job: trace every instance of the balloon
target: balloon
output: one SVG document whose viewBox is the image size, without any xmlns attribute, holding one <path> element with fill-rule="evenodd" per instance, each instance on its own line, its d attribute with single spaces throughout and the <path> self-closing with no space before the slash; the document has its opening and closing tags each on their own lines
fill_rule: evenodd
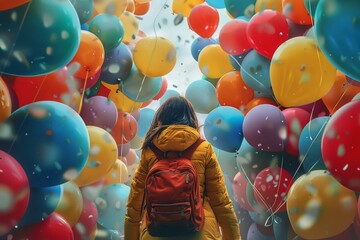
<svg viewBox="0 0 360 240">
<path fill-rule="evenodd" d="M 145 102 L 151 99 L 156 96 L 159 92 L 161 88 L 162 84 L 162 79 L 159 77 L 149 77 L 140 72 L 134 64 L 127 78 L 119 83 L 119 88 L 123 94 L 133 101 L 140 102 Z"/>
<path fill-rule="evenodd" d="M 24 215 L 21 220 L 17 225 L 21 227 L 31 225 L 42 221 L 47 218 L 50 214 L 54 212 L 58 205 L 62 197 L 63 191 L 63 185 L 54 185 L 56 186 L 37 188 L 30 188 L 30 197 L 28 206 Z"/>
<path fill-rule="evenodd" d="M 309 14 L 305 6 L 304 1 L 292 0 L 283 0 L 282 3 L 283 10 L 283 14 L 285 17 L 298 24 L 305 25 L 309 25 L 313 24 L 313 20 Z"/>
<path fill-rule="evenodd" d="M 153 97 L 153 100 L 159 100 L 165 93 L 167 91 L 168 85 L 167 79 L 164 77 L 162 77 L 162 83 L 160 91 L 159 91 L 155 97 Z"/>
<path fill-rule="evenodd" d="M 223 106 L 231 106 L 240 110 L 243 111 L 248 102 L 254 98 L 254 91 L 248 86 L 246 84 L 241 77 L 240 72 L 236 71 L 232 71 L 225 74 L 220 78 L 217 84 L 216 90 L 216 94 L 220 104 Z"/>
<path fill-rule="evenodd" d="M 12 0 L 14 1 L 6 2 L 2 2 L 0 5 L 0 11 L 8 10 L 14 8 L 15 8 L 21 5 L 28 3 L 31 0 Z"/>
<path fill-rule="evenodd" d="M 138 20 L 133 13 L 126 11 L 119 17 L 124 27 L 124 36 L 122 40 L 123 43 L 127 44 L 133 41 L 138 34 L 139 30 L 139 24 Z"/>
<path fill-rule="evenodd" d="M 290 227 L 291 229 L 291 225 L 286 212 L 286 216 L 282 217 L 282 216 L 280 217 L 275 215 L 274 217 L 273 226 L 274 236 L 276 240 L 288 240 L 288 232 Z M 294 238 L 289 238 L 292 239 Z"/>
<path fill-rule="evenodd" d="M 286 139 L 287 135 L 286 122 L 285 118 L 281 111 L 276 107 L 272 105 L 266 104 L 262 104 L 250 110 L 247 114 L 244 120 L 243 126 L 244 132 L 244 136 L 249 143 L 255 148 L 262 150 L 273 152 L 280 152 L 284 150 L 286 146 Z"/>
<path fill-rule="evenodd" d="M 192 42 L 191 47 L 191 53 L 193 58 L 197 61 L 201 51 L 202 51 L 203 48 L 211 44 L 217 44 L 216 40 L 212 38 L 206 38 L 198 37 Z"/>
<path fill-rule="evenodd" d="M 192 9 L 196 6 L 204 2 L 204 0 L 173 0 L 172 3 L 172 9 L 173 13 L 181 15 L 184 17 L 189 17 L 190 14 Z"/>
<path fill-rule="evenodd" d="M 94 3 L 94 8 L 97 12 L 98 14 L 105 13 L 113 15 L 118 17 L 122 15 L 126 9 L 128 4 L 127 0 L 95 0 Z"/>
<path fill-rule="evenodd" d="M 220 32 L 219 35 L 219 43 L 222 49 L 227 53 L 231 55 L 239 55 L 244 53 L 250 50 L 251 46 L 248 40 L 247 35 L 247 30 L 248 22 L 244 20 L 238 19 L 233 19 L 228 22 L 222 27 Z"/>
<path fill-rule="evenodd" d="M 307 10 L 311 17 L 315 17 L 316 9 L 318 4 L 320 0 L 315 0 L 307 1 L 309 0 L 304 0 L 304 4 Z"/>
<path fill-rule="evenodd" d="M 286 211 L 286 204 L 285 204 L 288 194 L 289 189 L 293 183 L 293 180 L 291 174 L 283 168 L 275 167 L 271 166 L 264 169 L 258 173 L 254 181 L 254 195 L 256 200 L 261 207 L 265 210 L 274 213 Z"/>
<path fill-rule="evenodd" d="M 214 148 L 215 153 L 221 169 L 225 177 L 225 181 L 227 185 L 225 186 L 228 188 L 229 192 L 230 195 L 233 195 L 230 192 L 232 189 L 231 185 L 231 181 L 235 176 L 238 172 L 238 169 L 236 159 L 236 154 L 233 152 L 229 152 Z M 228 180 L 230 181 L 226 181 L 226 180 Z"/>
<path fill-rule="evenodd" d="M 288 39 L 289 35 L 289 27 L 285 17 L 277 11 L 271 10 L 264 10 L 254 15 L 249 22 L 247 26 L 247 36 L 250 46 L 254 48 L 258 52 L 267 58 L 271 59 L 274 53 L 278 47 Z"/>
<path fill-rule="evenodd" d="M 0 76 L 0 100 L 1 98 L 0 105 L 0 124 L 4 122 L 10 115 L 12 110 L 12 104 L 11 97 L 10 93 L 6 84 Z"/>
<path fill-rule="evenodd" d="M 234 193 L 234 197 L 236 201 L 241 207 L 242 208 L 247 210 L 248 211 L 254 211 L 250 204 L 249 203 L 246 196 L 246 190 L 249 184 L 249 183 L 244 174 L 240 172 L 238 172 L 235 176 L 232 182 L 232 189 Z"/>
<path fill-rule="evenodd" d="M 352 223 L 354 219 L 356 210 L 356 197 L 354 192 L 343 186 L 332 176 L 326 171 L 320 170 L 316 170 L 302 176 L 294 182 L 288 194 L 287 206 L 287 210 L 291 225 L 297 235 L 306 239 L 321 239 L 336 236 L 348 228 Z"/>
<path fill-rule="evenodd" d="M 129 152 L 131 147 L 130 144 L 131 143 L 125 143 L 127 144 L 122 144 L 118 145 L 118 157 L 125 157 L 128 153 Z"/>
<path fill-rule="evenodd" d="M 92 238 L 88 238 L 96 227 L 96 223 L 98 216 L 98 212 L 95 203 L 83 197 L 83 207 L 79 218 L 77 222 L 72 228 L 72 230 L 74 234 L 74 240 L 90 239 Z"/>
<path fill-rule="evenodd" d="M 257 97 L 259 98 L 254 98 L 247 103 L 243 112 L 245 116 L 249 111 L 257 106 L 264 104 L 269 104 L 277 107 L 277 103 L 273 100 L 269 98 L 265 97 Z"/>
<path fill-rule="evenodd" d="M 360 191 L 360 177 L 357 168 L 360 168 L 359 161 L 357 161 L 357 157 L 360 152 L 358 133 L 359 135 L 359 123 L 358 119 L 360 115 L 359 109 L 360 103 L 359 99 L 348 103 L 341 107 L 330 119 L 325 128 L 321 144 L 321 150 L 323 159 L 326 167 L 341 184 L 355 191 Z"/>
<path fill-rule="evenodd" d="M 0 36 L 7 36 L 2 38 L 2 44 L 0 55 L 0 72 L 19 76 L 32 76 L 46 74 L 57 70 L 65 66 L 74 56 L 79 46 L 80 40 L 80 25 L 78 17 L 74 8 L 70 1 L 61 1 L 35 0 L 30 3 L 22 5 L 16 8 L 1 12 L 0 21 L 2 23 L 0 27 Z M 20 1 L 7 1 L 6 5 L 14 6 Z"/>
<path fill-rule="evenodd" d="M 121 112 L 125 112 L 132 113 L 136 111 L 141 107 L 143 103 L 141 102 L 137 102 L 132 100 L 123 94 L 120 90 L 116 89 L 117 90 L 111 90 L 108 96 L 109 99 L 114 102 L 118 111 Z"/>
<path fill-rule="evenodd" d="M 282 13 L 282 0 L 257 0 L 255 4 L 255 12 L 257 13 L 262 11 L 266 9 L 269 9 L 277 11 L 280 13 Z"/>
<path fill-rule="evenodd" d="M 76 11 L 80 22 L 80 24 L 84 24 L 89 20 L 92 15 L 93 10 L 94 6 L 93 0 L 70 0 Z"/>
<path fill-rule="evenodd" d="M 134 0 L 127 0 L 127 4 L 128 2 L 126 10 L 127 12 L 134 13 L 135 9 L 135 4 Z"/>
<path fill-rule="evenodd" d="M 213 44 L 205 47 L 200 53 L 198 60 L 198 65 L 200 69 L 200 70 L 206 77 L 213 78 L 218 78 L 222 77 L 225 73 L 232 71 L 234 69 L 230 62 L 228 55 L 218 44 Z"/>
<path fill-rule="evenodd" d="M 130 192 L 130 188 L 126 185 L 122 184 L 113 184 L 106 187 L 101 190 L 99 195 L 95 202 L 99 213 L 98 218 L 98 223 L 104 227 L 109 229 L 118 231 L 120 234 L 124 234 L 124 224 L 126 209 L 126 203 Z"/>
<path fill-rule="evenodd" d="M 254 8 L 256 0 L 244 0 L 240 1 L 236 0 L 224 0 L 225 6 L 228 13 L 229 14 L 234 18 L 240 17 L 243 16 L 250 18 L 254 15 Z"/>
<path fill-rule="evenodd" d="M 296 37 L 285 41 L 276 51 L 272 59 L 270 66 L 270 78 L 273 91 L 278 102 L 285 107 L 289 107 L 302 105 L 310 103 L 320 99 L 330 90 L 335 80 L 336 70 L 319 50 L 314 40 L 304 37 Z M 317 91 L 312 90 L 317 89 Z"/>
<path fill-rule="evenodd" d="M 84 121 L 86 125 L 90 125 L 95 126 L 102 128 L 106 130 L 111 130 L 115 125 L 117 121 L 117 109 L 114 103 L 108 98 L 101 96 L 95 96 L 85 100 L 80 115 Z"/>
<path fill-rule="evenodd" d="M 259 230 L 260 227 L 261 226 L 255 223 L 252 223 L 248 231 L 247 239 L 250 240 L 275 240 L 274 236 L 268 236 L 264 234 Z"/>
<path fill-rule="evenodd" d="M 224 151 L 232 152 L 236 152 L 237 148 L 238 150 L 243 140 L 243 123 L 244 117 L 242 113 L 237 109 L 233 107 L 227 106 L 221 106 L 211 111 L 207 116 L 204 123 L 204 130 L 205 138 L 215 147 L 220 149 Z"/>
<path fill-rule="evenodd" d="M 73 233 L 69 224 L 59 214 L 53 213 L 49 217 L 44 220 L 32 225 L 24 227 L 18 228 L 14 228 L 12 232 L 7 235 L 7 239 L 18 239 L 37 240 L 41 239 L 64 240 L 74 240 Z"/>
<path fill-rule="evenodd" d="M 99 39 L 103 45 L 105 52 L 109 51 L 117 47 L 121 42 L 124 35 L 124 28 L 121 21 L 116 16 L 109 14 L 99 14 L 92 19 L 89 25 L 89 31 L 96 35 Z"/>
<path fill-rule="evenodd" d="M 164 94 L 160 99 L 160 105 L 164 103 L 167 99 L 173 96 L 180 96 L 180 93 L 177 91 L 173 89 L 170 89 L 166 90 Z"/>
<path fill-rule="evenodd" d="M 172 42 L 162 37 L 146 37 L 138 41 L 135 47 L 134 52 L 134 63 L 141 73 L 149 77 L 160 77 L 169 73 L 174 68 L 176 61 L 176 52 L 175 47 Z"/>
<path fill-rule="evenodd" d="M 231 64 L 235 70 L 240 71 L 242 67 L 242 63 L 245 57 L 251 50 L 248 51 L 243 53 L 244 54 L 236 55 L 229 55 L 229 57 Z"/>
<path fill-rule="evenodd" d="M 210 38 L 215 32 L 218 26 L 219 22 L 219 14 L 217 10 L 217 9 L 205 4 L 201 4 L 196 6 L 192 9 L 188 18 L 188 22 L 189 28 L 201 37 L 206 38 Z"/>
<path fill-rule="evenodd" d="M 135 8 L 134 15 L 138 16 L 142 16 L 146 14 L 146 12 L 147 14 L 150 8 L 150 4 L 149 2 L 141 4 L 140 4 L 135 1 Z"/>
<path fill-rule="evenodd" d="M 329 112 L 321 99 L 319 100 L 309 104 L 298 106 L 298 108 L 300 108 L 310 113 L 312 119 L 315 118 L 319 117 L 328 116 L 329 114 Z"/>
<path fill-rule="evenodd" d="M 66 105 L 48 100 L 29 104 L 19 109 L 12 114 L 2 126 L 3 128 L 0 132 L 7 127 L 9 132 L 9 137 L 0 139 L 0 148 L 14 157 L 22 166 L 27 174 L 31 187 L 42 187 L 58 185 L 67 181 L 75 178 L 85 165 L 89 152 L 89 139 L 86 127 L 83 121 L 75 111 Z"/>
<path fill-rule="evenodd" d="M 289 38 L 291 38 L 301 36 L 307 35 L 306 34 L 313 25 L 303 25 L 294 23 L 294 22 L 287 18 L 288 19 L 286 19 L 289 26 Z"/>
<path fill-rule="evenodd" d="M 95 126 L 87 126 L 88 132 L 90 139 L 90 152 L 88 160 L 86 165 L 83 169 L 80 174 L 77 178 L 73 180 L 79 187 L 84 186 L 95 182 L 99 180 L 107 174 L 114 165 L 116 160 L 118 156 L 118 151 L 117 144 L 113 138 L 110 133 L 103 129 Z"/>
<path fill-rule="evenodd" d="M 359 42 L 360 38 L 360 34 L 357 30 L 356 20 L 359 12 L 360 2 L 354 0 L 340 1 L 336 0 L 331 2 L 324 1 L 320 1 L 317 7 L 315 15 L 315 35 L 318 40 L 319 46 L 326 57 L 336 68 L 348 76 L 360 82 L 360 72 L 358 66 L 359 60 L 356 53 L 360 51 L 360 46 Z M 337 11 L 330 11 L 333 7 Z M 340 32 L 343 36 L 339 37 Z"/>
<path fill-rule="evenodd" d="M 224 0 L 206 0 L 206 2 L 208 5 L 213 7 L 219 9 L 225 8 L 225 5 Z"/>
<path fill-rule="evenodd" d="M 0 180 L 1 184 L 0 189 L 1 194 L 0 199 L 1 199 L 0 210 L 0 225 L 1 223 L 0 236 L 5 234 L 11 230 L 20 220 L 24 215 L 28 206 L 29 201 L 30 193 L 28 178 L 25 172 L 22 167 L 13 157 L 6 153 L 0 150 L 0 170 L 1 168 Z"/>
<path fill-rule="evenodd" d="M 151 124 L 153 120 L 155 115 L 155 110 L 153 109 L 147 108 L 143 108 L 139 110 L 140 114 L 140 117 L 137 123 L 138 124 L 138 128 L 137 135 L 142 138 L 144 138 L 149 129 Z"/>
<path fill-rule="evenodd" d="M 267 94 L 272 95 L 272 92 L 270 80 L 270 66 L 271 60 L 265 57 L 260 54 L 255 50 L 250 50 L 244 58 L 241 65 L 242 65 L 240 72 L 243 80 L 248 86 L 254 90 Z"/>
<path fill-rule="evenodd" d="M 109 185 L 114 184 L 121 183 L 125 184 L 127 182 L 128 178 L 128 171 L 125 163 L 122 161 L 118 159 L 117 159 L 114 166 L 113 167 L 107 174 L 104 178 L 105 178 L 105 185 Z"/>
<path fill-rule="evenodd" d="M 352 100 L 353 97 L 360 92 L 360 86 L 355 86 L 351 84 L 351 83 L 347 81 L 347 77 L 342 73 L 339 71 L 336 72 L 336 77 L 335 82 L 332 87 L 328 92 L 322 99 L 323 102 L 330 113 L 332 115 L 344 105 Z"/>
<path fill-rule="evenodd" d="M 196 80 L 198 81 L 194 81 L 188 85 L 186 89 L 185 96 L 192 104 L 194 108 L 195 112 L 199 113 L 206 114 L 210 112 L 217 107 L 218 107 L 219 103 L 216 94 L 216 90 L 214 86 L 209 82 L 204 80 Z"/>
<path fill-rule="evenodd" d="M 138 126 L 136 119 L 130 114 L 128 113 L 122 112 L 118 112 L 118 120 L 115 126 L 110 132 L 113 137 L 118 145 L 121 144 L 125 144 L 134 138 L 137 132 Z"/>
</svg>

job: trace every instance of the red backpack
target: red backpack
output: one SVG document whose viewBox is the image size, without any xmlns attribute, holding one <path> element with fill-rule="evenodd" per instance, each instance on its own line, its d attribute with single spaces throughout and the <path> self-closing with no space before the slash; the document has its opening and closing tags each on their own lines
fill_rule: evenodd
<svg viewBox="0 0 360 240">
<path fill-rule="evenodd" d="M 155 237 L 163 237 L 180 235 L 200 231 L 204 224 L 204 210 L 202 204 L 200 192 L 200 184 L 198 175 L 190 160 L 193 153 L 203 140 L 199 138 L 195 143 L 183 152 L 163 152 L 153 145 L 149 146 L 157 157 L 158 161 L 153 165 L 148 174 L 145 183 L 145 190 L 142 209 L 146 207 L 146 221 L 149 234 Z M 174 157 L 167 156 L 171 153 L 176 156 Z"/>
</svg>

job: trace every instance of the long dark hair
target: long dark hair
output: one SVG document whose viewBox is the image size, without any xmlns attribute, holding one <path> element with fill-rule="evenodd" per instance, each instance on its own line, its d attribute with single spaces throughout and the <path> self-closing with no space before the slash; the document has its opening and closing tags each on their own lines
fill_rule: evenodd
<svg viewBox="0 0 360 240">
<path fill-rule="evenodd" d="M 198 126 L 198 120 L 191 102 L 184 97 L 180 96 L 174 96 L 168 98 L 159 108 L 156 113 L 149 129 L 146 135 L 143 143 L 142 148 L 149 146 L 155 136 L 156 136 L 169 126 L 174 124 L 185 125 L 192 127 L 197 130 Z"/>
</svg>

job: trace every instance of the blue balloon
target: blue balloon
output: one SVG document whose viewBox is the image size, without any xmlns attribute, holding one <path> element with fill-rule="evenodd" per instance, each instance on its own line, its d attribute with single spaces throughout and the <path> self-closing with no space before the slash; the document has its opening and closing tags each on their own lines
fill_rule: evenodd
<svg viewBox="0 0 360 240">
<path fill-rule="evenodd" d="M 224 0 L 206 0 L 206 3 L 211 6 L 215 8 L 220 9 L 225 8 L 225 5 Z"/>
<path fill-rule="evenodd" d="M 239 148 L 243 140 L 243 127 L 244 116 L 241 111 L 233 107 L 227 106 L 221 106 L 211 111 L 206 118 L 204 124 L 204 131 L 205 137 L 213 146 L 222 150 L 235 153 Z"/>
<path fill-rule="evenodd" d="M 30 76 L 41 75 L 56 71 L 65 66 L 72 60 L 76 53 L 80 43 L 80 23 L 76 12 L 73 6 L 69 1 L 53 0 L 33 0 L 28 4 L 24 4 L 19 7 L 5 11 L 1 11 L 0 18 L 0 34 L 1 38 L 0 59 L 0 72 L 12 75 L 21 76 Z"/>
<path fill-rule="evenodd" d="M 85 124 L 79 115 L 73 109 L 66 105 L 58 102 L 48 101 L 39 101 L 23 106 L 11 114 L 1 127 L 0 132 L 4 131 L 8 128 L 8 137 L 0 139 L 0 148 L 14 157 L 22 166 L 27 174 L 29 181 L 31 187 L 47 187 L 61 184 L 77 177 L 85 165 L 89 155 L 90 143 L 87 129 Z"/>
<path fill-rule="evenodd" d="M 322 158 L 321 149 L 321 141 L 324 131 L 325 127 L 330 119 L 329 115 L 328 116 L 320 117 L 313 119 L 307 123 L 301 132 L 299 139 L 299 149 L 300 157 L 303 158 L 302 162 L 305 172 L 308 172 L 312 170 L 326 170 L 326 168 Z"/>
<path fill-rule="evenodd" d="M 126 210 L 126 205 L 127 201 L 130 191 L 130 187 L 124 184 L 112 184 L 107 186 L 101 190 L 96 201 L 96 205 L 98 210 L 98 217 L 97 222 L 104 227 L 111 230 L 114 230 L 122 234 L 124 233 L 124 225 Z"/>
<path fill-rule="evenodd" d="M 86 23 L 90 18 L 92 15 L 94 7 L 94 1 L 92 0 L 70 0 L 76 11 L 80 22 L 82 24 Z"/>
<path fill-rule="evenodd" d="M 81 25 L 81 30 L 88 31 L 89 31 L 89 25 L 85 23 Z"/>
<path fill-rule="evenodd" d="M 63 193 L 63 189 L 62 185 L 55 185 L 57 186 L 38 188 L 30 188 L 30 197 L 28 206 L 24 215 L 20 221 L 17 225 L 21 227 L 37 223 L 48 217 L 51 213 L 55 211 L 61 198 Z"/>
<path fill-rule="evenodd" d="M 154 110 L 150 108 L 142 108 L 139 110 L 140 116 L 140 117 L 138 121 L 138 128 L 137 135 L 142 138 L 144 138 L 150 127 L 152 122 L 155 115 L 155 110 Z"/>
<path fill-rule="evenodd" d="M 262 92 L 266 94 L 272 94 L 270 78 L 270 66 L 271 60 L 265 57 L 260 54 L 255 50 L 251 50 L 244 58 L 242 62 L 241 75 L 245 83 L 254 90 L 257 91 Z"/>
<path fill-rule="evenodd" d="M 120 43 L 116 48 L 110 51 L 105 53 L 105 57 L 103 65 L 102 64 L 100 79 L 105 82 L 111 84 L 118 84 L 121 80 L 125 80 L 129 75 L 131 71 L 133 64 L 133 57 L 131 52 L 127 45 Z"/>
<path fill-rule="evenodd" d="M 255 8 L 254 8 L 256 0 L 224 0 L 225 6 L 227 11 L 232 17 L 236 18 L 240 16 L 247 16 L 245 17 L 251 18 L 255 13 Z"/>
<path fill-rule="evenodd" d="M 216 40 L 215 40 L 211 38 L 206 38 L 198 37 L 192 42 L 191 47 L 191 53 L 193 57 L 197 62 L 198 60 L 199 55 L 202 50 L 202 49 L 211 44 L 217 44 Z"/>
<path fill-rule="evenodd" d="M 164 103 L 168 98 L 175 96 L 180 96 L 180 93 L 177 91 L 172 89 L 168 89 L 160 99 L 160 105 Z"/>
<path fill-rule="evenodd" d="M 192 82 L 187 88 L 185 93 L 185 97 L 191 102 L 194 107 L 195 112 L 199 113 L 206 114 L 213 110 L 214 109 L 219 106 L 219 103 L 217 99 L 215 87 L 209 82 L 204 80 L 199 80 Z"/>
<path fill-rule="evenodd" d="M 360 1 L 356 0 L 336 0 L 328 1 L 322 0 L 317 6 L 315 17 L 315 35 L 320 48 L 326 57 L 335 67 L 346 75 L 355 80 L 360 81 L 360 67 L 359 69 L 360 61 L 359 55 L 360 49 L 360 35 L 359 26 L 360 22 L 359 18 L 360 10 Z"/>
<path fill-rule="evenodd" d="M 247 54 L 252 50 L 250 50 L 248 51 L 243 53 L 239 55 L 229 55 L 230 62 L 234 68 L 238 71 L 240 71 L 242 67 L 242 63 Z"/>
</svg>

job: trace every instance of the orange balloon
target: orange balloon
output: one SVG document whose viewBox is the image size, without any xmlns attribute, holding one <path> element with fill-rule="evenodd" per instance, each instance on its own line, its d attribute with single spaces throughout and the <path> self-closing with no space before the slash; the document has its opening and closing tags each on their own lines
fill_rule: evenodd
<svg viewBox="0 0 360 240">
<path fill-rule="evenodd" d="M 136 2 L 135 3 L 135 8 L 134 15 L 140 16 L 144 15 L 149 11 L 150 7 L 150 2 L 144 3 L 145 4 L 140 4 Z"/>
<path fill-rule="evenodd" d="M 137 127 L 137 122 L 136 120 L 131 114 L 123 112 L 118 112 L 118 119 L 116 124 L 114 128 L 110 132 L 113 137 L 118 145 L 120 144 L 124 144 L 128 142 L 133 139 L 136 135 L 138 126 Z"/>
<path fill-rule="evenodd" d="M 127 0 L 127 7 L 125 11 L 127 11 L 133 13 L 134 13 L 135 9 L 135 4 L 134 0 Z"/>
<path fill-rule="evenodd" d="M 29 2 L 29 0 L 4 0 L 0 2 L 0 11 L 3 11 L 11 9 L 19 6 Z"/>
<path fill-rule="evenodd" d="M 278 106 L 278 104 L 272 99 L 265 97 L 258 97 L 260 98 L 255 98 L 250 101 L 245 107 L 244 111 L 243 112 L 245 116 L 252 108 L 253 108 L 259 105 L 264 104 L 269 104 L 274 106 Z"/>
<path fill-rule="evenodd" d="M 241 75 L 239 71 L 230 71 L 232 72 L 225 73 L 219 80 L 217 84 L 216 91 L 217 97 L 220 105 L 225 106 L 231 106 L 241 110 L 245 109 L 245 107 L 254 97 L 254 90 L 247 86 L 243 80 Z"/>
<path fill-rule="evenodd" d="M 0 124 L 3 122 L 10 116 L 11 112 L 11 99 L 10 94 L 7 87 L 5 82 L 2 79 L 0 75 Z"/>
<path fill-rule="evenodd" d="M 357 86 L 353 85 L 348 81 L 347 80 L 345 75 L 339 71 L 337 71 L 336 76 L 335 82 L 329 92 L 322 98 L 323 102 L 331 115 L 335 113 L 338 109 L 347 103 L 350 102 L 355 95 L 360 92 L 360 86 Z"/>
<path fill-rule="evenodd" d="M 99 71 L 102 66 L 104 59 L 105 54 L 104 52 L 104 48 L 99 38 L 94 34 L 88 31 L 82 30 L 81 33 L 80 44 L 76 54 L 70 63 L 77 62 L 81 65 L 79 71 L 75 73 L 75 77 L 83 79 L 95 75 Z"/>
<path fill-rule="evenodd" d="M 311 25 L 313 24 L 313 20 L 311 16 L 308 12 L 306 8 L 303 0 L 284 0 L 282 1 L 283 13 L 284 15 L 295 23 L 302 25 Z"/>
</svg>

